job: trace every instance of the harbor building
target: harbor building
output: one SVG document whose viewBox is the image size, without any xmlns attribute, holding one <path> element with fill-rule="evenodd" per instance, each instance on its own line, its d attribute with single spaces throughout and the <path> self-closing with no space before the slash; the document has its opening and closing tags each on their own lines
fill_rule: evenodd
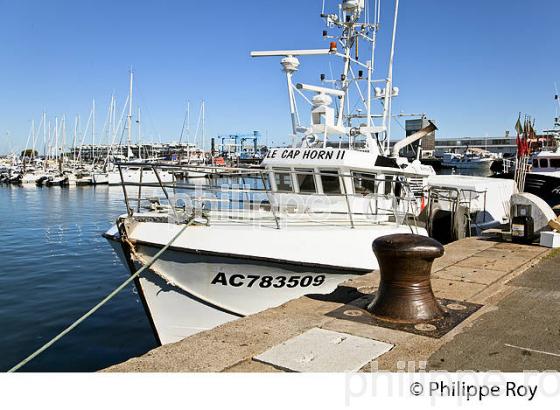
<svg viewBox="0 0 560 410">
<path fill-rule="evenodd" d="M 471 137 L 449 138 L 440 138 L 435 140 L 435 154 L 439 156 L 446 152 L 462 153 L 467 149 L 472 148 L 483 149 L 495 153 L 502 154 L 506 156 L 515 155 L 517 150 L 516 136 L 511 136 L 507 130 L 503 136 L 495 137 Z M 555 142 L 552 134 L 547 133 L 538 135 L 535 138 L 529 140 L 530 146 L 532 150 L 551 149 L 555 149 Z"/>
<path fill-rule="evenodd" d="M 491 152 L 504 154 L 515 154 L 517 148 L 516 141 L 516 137 L 511 137 L 507 132 L 505 136 L 497 137 L 472 137 L 450 138 L 440 138 L 435 141 L 435 154 L 440 155 L 446 152 L 461 153 L 468 149 L 476 148 L 479 149 L 483 149 Z"/>
</svg>

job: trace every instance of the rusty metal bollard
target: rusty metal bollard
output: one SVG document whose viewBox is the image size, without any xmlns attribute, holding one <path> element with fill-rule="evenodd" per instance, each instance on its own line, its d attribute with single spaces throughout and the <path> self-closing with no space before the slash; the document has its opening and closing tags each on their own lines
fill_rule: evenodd
<svg viewBox="0 0 560 410">
<path fill-rule="evenodd" d="M 384 320 L 405 323 L 416 323 L 440 318 L 444 315 L 444 311 L 436 300 L 431 287 L 430 277 L 433 260 L 444 255 L 444 247 L 435 240 L 427 237 L 411 234 L 394 234 L 377 238 L 373 243 L 373 250 L 379 263 L 381 280 L 377 294 L 373 302 L 366 309 L 379 319 Z"/>
</svg>

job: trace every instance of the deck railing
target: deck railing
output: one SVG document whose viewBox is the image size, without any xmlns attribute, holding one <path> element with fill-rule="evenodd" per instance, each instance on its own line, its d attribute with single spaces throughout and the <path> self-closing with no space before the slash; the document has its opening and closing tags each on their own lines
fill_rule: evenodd
<svg viewBox="0 0 560 410">
<path fill-rule="evenodd" d="M 404 175 L 394 175 L 391 179 L 352 174 L 282 169 L 277 172 L 291 175 L 292 191 L 279 191 L 273 188 L 270 172 L 276 172 L 259 168 L 231 168 L 208 166 L 176 165 L 149 163 L 118 163 L 117 167 L 121 176 L 121 183 L 128 214 L 142 213 L 143 209 L 167 211 L 180 221 L 179 213 L 187 211 L 198 212 L 208 218 L 217 217 L 211 213 L 216 210 L 213 204 L 217 204 L 217 211 L 226 212 L 229 218 L 236 215 L 241 219 L 250 217 L 246 211 L 269 212 L 275 227 L 281 229 L 285 216 L 301 214 L 328 217 L 339 222 L 341 218 L 345 218 L 348 225 L 353 228 L 360 223 L 391 221 L 409 226 L 413 233 L 418 224 L 417 217 L 419 213 L 417 199 Z M 339 192 L 317 193 L 316 177 L 338 177 Z M 300 192 L 295 190 L 294 183 L 298 176 L 310 176 L 314 177 L 315 192 Z M 130 166 L 139 169 L 139 182 L 124 181 L 123 170 Z M 144 182 L 143 178 L 145 170 L 152 170 L 158 182 Z M 177 176 L 170 182 L 163 181 L 160 174 L 163 170 Z M 208 177 L 184 178 L 180 177 L 188 174 L 189 170 L 199 174 L 203 173 Z M 357 193 L 354 188 L 365 184 L 375 187 Z"/>
</svg>

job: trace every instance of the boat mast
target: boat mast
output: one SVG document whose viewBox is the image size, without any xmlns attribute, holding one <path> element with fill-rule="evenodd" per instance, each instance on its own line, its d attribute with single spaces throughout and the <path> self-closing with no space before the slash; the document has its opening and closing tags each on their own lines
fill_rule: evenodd
<svg viewBox="0 0 560 410">
<path fill-rule="evenodd" d="M 372 32 L 371 45 L 371 52 L 370 59 L 368 63 L 368 74 L 367 105 L 366 107 L 367 111 L 367 126 L 370 127 L 373 125 L 372 116 L 372 97 L 371 93 L 373 84 L 373 76 L 375 60 L 375 51 L 376 45 L 377 31 L 379 26 L 380 4 L 380 0 L 374 0 L 375 4 L 374 9 L 374 15 L 373 24 L 374 28 Z"/>
<path fill-rule="evenodd" d="M 383 117 L 383 125 L 385 128 L 384 153 L 389 153 L 391 124 L 392 109 L 393 85 L 393 66 L 395 49 L 396 33 L 398 17 L 399 0 L 395 0 L 395 9 L 394 14 L 392 38 L 390 55 L 388 71 L 388 75 L 386 80 L 386 84 Z"/>
<path fill-rule="evenodd" d="M 55 117 L 55 129 L 54 133 L 55 139 L 55 159 L 58 163 L 58 117 Z"/>
<path fill-rule="evenodd" d="M 298 59 L 291 55 L 289 55 L 283 59 L 282 59 L 281 63 L 283 67 L 283 71 L 286 73 L 286 77 L 288 89 L 289 101 L 290 113 L 292 128 L 292 145 L 295 146 L 298 124 L 297 114 L 296 110 L 295 97 L 293 87 L 293 82 L 292 78 L 294 73 L 298 70 L 299 63 Z"/>
<path fill-rule="evenodd" d="M 190 162 L 191 153 L 190 150 L 190 136 L 191 138 L 190 129 L 190 100 L 188 100 L 187 103 L 187 151 L 187 161 Z"/>
<path fill-rule="evenodd" d="M 131 67 L 130 74 L 129 94 L 128 109 L 128 116 L 127 120 L 128 124 L 128 131 L 127 152 L 127 159 L 129 159 L 133 156 L 131 147 L 132 133 L 132 117 L 133 95 L 133 72 Z"/>
<path fill-rule="evenodd" d="M 37 133 L 41 125 L 40 123 L 39 126 L 36 130 L 35 127 L 35 120 L 32 120 L 33 137 L 32 138 L 32 145 L 31 160 L 35 161 L 35 151 L 36 145 Z"/>
<path fill-rule="evenodd" d="M 46 170 L 48 160 L 52 159 L 52 147 L 51 128 L 51 120 L 49 120 L 48 125 L 48 135 L 46 147 L 46 151 L 47 155 L 46 154 L 45 168 Z"/>
<path fill-rule="evenodd" d="M 204 152 L 205 146 L 205 102 L 206 101 L 202 100 L 202 108 L 201 106 L 202 114 L 202 121 L 201 125 L 202 129 L 202 156 L 203 164 L 205 164 L 206 163 L 205 159 L 205 150 Z"/>
<path fill-rule="evenodd" d="M 73 154 L 73 159 L 74 163 L 75 163 L 77 159 L 76 156 L 76 145 L 77 139 L 78 127 L 79 115 L 76 115 L 75 120 L 73 136 L 72 150 Z M 81 152 L 81 148 L 80 146 L 80 150 Z"/>
<path fill-rule="evenodd" d="M 32 119 L 32 125 L 30 128 L 26 142 L 25 148 L 21 154 L 21 158 L 24 172 L 25 172 L 25 161 L 28 151 L 28 146 L 31 139 L 33 133 L 32 128 L 34 128 L 34 124 Z"/>
<path fill-rule="evenodd" d="M 141 149 L 142 151 L 141 134 L 141 113 L 140 108 L 138 105 L 137 111 L 137 115 L 138 133 L 138 138 L 139 160 L 142 160 L 142 154 Z"/>
<path fill-rule="evenodd" d="M 96 107 L 95 102 L 95 97 L 92 102 L 92 160 L 94 160 L 96 151 L 95 138 L 95 111 Z"/>
<path fill-rule="evenodd" d="M 61 166 L 64 165 L 65 155 L 66 134 L 65 115 L 66 114 L 63 114 L 61 121 L 61 133 L 62 141 L 60 151 L 61 149 Z"/>
<path fill-rule="evenodd" d="M 43 124 L 43 155 L 45 162 L 45 168 L 46 170 L 47 154 L 47 136 L 46 131 L 47 133 L 46 124 L 46 113 L 44 110 L 42 115 L 43 119 L 42 118 Z M 49 127 L 50 129 L 50 125 L 49 123 Z"/>
</svg>

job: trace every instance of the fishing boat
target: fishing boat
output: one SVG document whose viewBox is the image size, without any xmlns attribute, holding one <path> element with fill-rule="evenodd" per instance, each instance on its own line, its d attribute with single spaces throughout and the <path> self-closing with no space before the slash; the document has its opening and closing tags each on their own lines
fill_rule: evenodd
<svg viewBox="0 0 560 410">
<path fill-rule="evenodd" d="M 328 47 L 310 50 L 255 51 L 250 54 L 255 58 L 278 57 L 287 82 L 291 128 L 291 146 L 269 149 L 259 168 L 235 168 L 223 182 L 208 185 L 177 182 L 171 184 L 160 181 L 156 184 L 134 183 L 121 179 L 127 210 L 104 235 L 129 271 L 134 272 L 158 257 L 135 282 L 158 342 L 166 344 L 235 319 L 267 309 L 306 294 L 328 294 L 344 281 L 379 268 L 371 249 L 372 242 L 380 236 L 397 233 L 414 233 L 425 236 L 429 233 L 418 221 L 426 188 L 441 183 L 432 168 L 399 156 L 399 150 L 436 130 L 433 123 L 390 147 L 391 103 L 400 92 L 393 84 L 393 64 L 399 1 L 395 3 L 392 40 L 387 69 L 380 80 L 375 78 L 374 53 L 380 18 L 380 0 L 375 1 L 371 11 L 363 0 L 343 0 L 335 12 L 321 14 L 328 28 L 337 33 L 324 33 L 330 41 Z M 341 75 L 330 79 L 321 74 L 321 85 L 294 82 L 301 65 L 300 59 L 317 56 L 341 62 Z M 138 162 L 139 170 L 172 169 L 171 165 Z M 374 103 L 381 100 L 382 114 L 374 114 Z M 358 49 L 372 51 L 366 58 L 356 56 Z M 464 187 L 449 185 L 462 197 Z M 172 173 L 187 172 L 179 164 Z M 309 121 L 303 121 L 301 116 L 307 110 Z M 366 42 L 368 46 L 358 47 L 359 42 Z M 297 107 L 302 100 L 306 107 Z"/>
<path fill-rule="evenodd" d="M 387 234 L 409 232 L 427 235 L 427 231 L 414 223 L 419 201 L 408 179 L 426 178 L 434 172 L 417 164 L 412 165 L 391 154 L 389 147 L 390 100 L 396 93 L 390 74 L 384 91 L 378 90 L 377 95 L 385 101 L 383 124 L 373 124 L 372 99 L 363 100 L 366 116 L 361 111 L 345 112 L 346 101 L 353 93 L 349 90 L 360 83 L 373 92 L 373 56 L 368 65 L 350 57 L 359 41 L 374 42 L 379 25 L 379 2 L 376 2 L 375 21 L 368 21 L 364 1 L 342 1 L 339 13 L 322 15 L 327 25 L 341 31 L 337 37 L 342 48 L 339 53 L 336 41 L 324 49 L 253 52 L 253 57 L 278 56 L 288 80 L 293 146 L 270 150 L 262 163 L 263 169 L 236 169 L 240 185 L 208 186 L 185 184 L 127 184 L 126 179 L 121 181 L 127 201 L 127 211 L 105 235 L 126 266 L 133 272 L 144 265 L 178 234 L 171 247 L 135 282 L 159 342 L 169 343 L 228 321 L 275 306 L 308 293 L 331 293 L 344 280 L 379 268 L 370 246 L 374 239 Z M 292 83 L 292 78 L 300 64 L 296 56 L 330 56 L 342 60 L 342 81 L 333 81 L 330 87 Z M 310 124 L 305 126 L 298 120 L 295 109 L 295 90 L 311 93 Z M 342 100 L 336 111 L 332 104 L 332 97 Z M 142 169 L 154 169 L 154 164 L 137 164 Z M 353 70 L 354 64 L 366 71 L 366 75 Z"/>
<path fill-rule="evenodd" d="M 545 200 L 549 205 L 554 206 L 560 205 L 560 132 L 556 130 L 554 134 L 556 143 L 556 150 L 546 150 L 536 153 L 532 156 L 531 167 L 526 176 L 525 183 L 525 190 L 538 196 Z"/>
</svg>

